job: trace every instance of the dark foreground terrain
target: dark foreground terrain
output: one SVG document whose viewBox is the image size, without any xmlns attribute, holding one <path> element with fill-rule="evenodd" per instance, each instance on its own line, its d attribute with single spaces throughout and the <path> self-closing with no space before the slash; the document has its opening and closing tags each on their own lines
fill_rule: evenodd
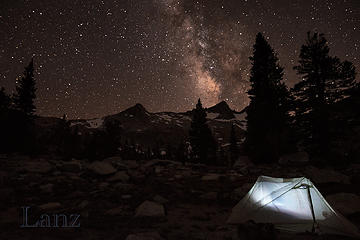
<svg viewBox="0 0 360 240">
<path fill-rule="evenodd" d="M 316 236 L 309 234 L 290 234 L 270 231 L 260 226 L 249 225 L 238 234 L 236 226 L 227 225 L 226 221 L 233 207 L 249 190 L 260 174 L 277 177 L 294 177 L 305 176 L 311 179 L 332 206 L 344 215 L 357 226 L 360 227 L 360 165 L 353 165 L 348 168 L 339 170 L 327 169 L 320 169 L 310 166 L 239 166 L 232 170 L 222 167 L 210 167 L 193 164 L 183 165 L 177 162 L 164 160 L 140 161 L 126 161 L 116 157 L 90 163 L 85 161 L 75 160 L 65 162 L 48 156 L 34 158 L 18 155 L 1 155 L 0 184 L 0 239 L 124 239 L 131 240 L 148 239 L 302 239 L 345 239 L 341 236 Z M 70 218 L 70 214 L 80 214 L 80 228 L 21 228 L 23 221 L 23 211 L 21 207 L 29 206 L 28 224 L 34 224 L 42 214 L 64 214 Z"/>
</svg>

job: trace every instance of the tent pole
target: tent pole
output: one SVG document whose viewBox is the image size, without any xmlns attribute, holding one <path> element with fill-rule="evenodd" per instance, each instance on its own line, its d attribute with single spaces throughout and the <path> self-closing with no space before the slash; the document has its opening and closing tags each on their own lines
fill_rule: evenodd
<svg viewBox="0 0 360 240">
<path fill-rule="evenodd" d="M 315 227 L 316 221 L 314 211 L 312 200 L 310 190 L 310 186 L 307 186 L 307 190 L 310 204 L 312 214 L 313 222 L 312 232 L 314 233 L 315 231 Z"/>
</svg>

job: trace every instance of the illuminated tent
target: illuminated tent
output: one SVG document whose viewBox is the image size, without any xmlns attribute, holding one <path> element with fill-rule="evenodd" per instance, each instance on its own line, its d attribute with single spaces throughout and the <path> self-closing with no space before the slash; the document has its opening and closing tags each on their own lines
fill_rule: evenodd
<svg viewBox="0 0 360 240">
<path fill-rule="evenodd" d="M 304 177 L 300 178 L 292 178 L 288 179 L 267 177 L 268 176 L 260 176 L 252 188 L 246 195 L 233 209 L 228 221 L 231 224 L 237 224 L 252 220 L 258 223 L 273 223 L 277 229 L 295 232 L 312 232 L 344 235 L 354 237 L 360 237 L 359 229 L 332 208 L 313 184 L 310 180 Z"/>
</svg>

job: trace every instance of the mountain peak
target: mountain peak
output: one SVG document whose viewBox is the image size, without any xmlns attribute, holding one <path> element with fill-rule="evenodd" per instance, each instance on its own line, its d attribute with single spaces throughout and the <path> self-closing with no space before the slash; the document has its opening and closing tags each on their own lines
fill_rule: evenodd
<svg viewBox="0 0 360 240">
<path fill-rule="evenodd" d="M 217 113 L 219 113 L 219 116 L 216 118 L 225 119 L 231 119 L 235 117 L 233 113 L 233 111 L 229 106 L 226 101 L 221 101 L 221 102 L 207 109 L 208 112 Z"/>
<path fill-rule="evenodd" d="M 232 111 L 228 105 L 226 101 L 222 100 L 224 101 L 222 101 L 215 105 L 209 108 L 208 107 L 208 111 L 212 112 L 213 111 L 217 111 L 215 112 L 222 111 Z"/>
<path fill-rule="evenodd" d="M 222 101 L 214 106 L 214 107 L 217 106 L 224 109 L 230 109 L 230 108 L 226 101 L 222 100 L 224 101 Z"/>
<path fill-rule="evenodd" d="M 143 105 L 139 103 L 138 103 L 133 106 L 129 108 L 124 111 L 125 112 L 132 115 L 139 115 L 147 113 L 147 111 Z"/>
<path fill-rule="evenodd" d="M 137 103 L 131 108 L 133 108 L 137 109 L 141 111 L 145 111 L 146 112 L 147 111 L 143 105 L 139 103 Z"/>
</svg>

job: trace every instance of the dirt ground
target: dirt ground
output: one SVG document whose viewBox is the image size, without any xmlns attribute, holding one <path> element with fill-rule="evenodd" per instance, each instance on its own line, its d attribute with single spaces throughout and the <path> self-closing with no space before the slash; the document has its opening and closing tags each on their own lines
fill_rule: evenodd
<svg viewBox="0 0 360 240">
<path fill-rule="evenodd" d="M 297 177 L 309 174 L 301 167 L 268 166 L 246 167 L 236 170 L 223 167 L 208 167 L 201 165 L 188 164 L 184 166 L 178 163 L 164 160 L 147 162 L 125 161 L 115 157 L 93 166 L 86 161 L 75 160 L 67 162 L 48 156 L 33 158 L 17 155 L 1 155 L 0 160 L 0 239 L 125 239 L 129 240 L 142 239 L 272 239 L 345 239 L 341 236 L 320 236 L 308 234 L 292 234 L 275 231 L 268 234 L 260 227 L 256 230 L 265 234 L 246 235 L 238 236 L 237 226 L 225 224 L 232 208 L 248 191 L 259 175 L 265 175 L 277 177 Z M 358 185 L 359 171 L 353 168 L 337 171 L 339 181 L 328 183 L 319 179 L 316 185 L 324 196 L 344 192 L 359 196 L 360 192 Z M 29 206 L 28 222 L 33 225 L 40 218 L 41 214 L 61 214 L 70 215 L 79 214 L 80 227 L 50 227 L 39 227 L 25 228 L 21 227 L 24 221 L 23 208 Z M 360 228 L 360 211 L 345 216 Z M 141 211 L 140 206 L 146 201 L 150 202 L 150 210 Z"/>
</svg>

